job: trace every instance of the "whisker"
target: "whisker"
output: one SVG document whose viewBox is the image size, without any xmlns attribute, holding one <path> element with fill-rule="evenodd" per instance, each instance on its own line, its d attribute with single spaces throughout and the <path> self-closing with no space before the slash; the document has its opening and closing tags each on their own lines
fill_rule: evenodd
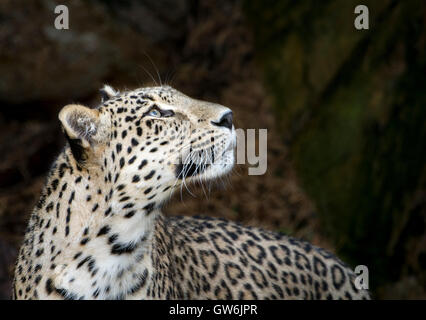
<svg viewBox="0 0 426 320">
<path fill-rule="evenodd" d="M 149 59 L 157 74 L 159 81 L 161 87 L 162 85 L 162 83 L 159 71 L 155 64 L 149 55 L 145 52 L 143 52 L 145 56 Z"/>
<path fill-rule="evenodd" d="M 174 67 L 173 70 L 169 71 L 166 75 L 166 78 L 164 83 L 167 85 L 173 86 L 172 85 L 172 84 L 174 80 L 174 78 L 176 74 L 176 67 Z"/>
<path fill-rule="evenodd" d="M 140 66 L 151 79 L 157 87 L 158 85 L 158 84 L 153 76 L 143 65 L 139 65 L 139 68 Z"/>
</svg>

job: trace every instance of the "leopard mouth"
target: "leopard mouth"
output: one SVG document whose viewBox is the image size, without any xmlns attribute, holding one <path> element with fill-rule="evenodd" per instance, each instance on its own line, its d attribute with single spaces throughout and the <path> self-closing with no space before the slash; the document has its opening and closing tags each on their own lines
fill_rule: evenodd
<svg viewBox="0 0 426 320">
<path fill-rule="evenodd" d="M 204 164 L 206 165 L 201 165 L 193 161 L 188 161 L 190 162 L 183 163 L 179 163 L 176 167 L 176 176 L 179 180 L 183 180 L 185 178 L 192 177 L 201 174 L 205 171 L 210 167 L 209 163 Z"/>
<path fill-rule="evenodd" d="M 191 156 L 187 157 L 191 160 L 184 161 L 180 161 L 176 166 L 175 172 L 176 176 L 179 180 L 183 180 L 187 178 L 198 176 L 205 174 L 212 170 L 216 167 L 223 167 L 226 165 L 233 165 L 233 163 L 224 163 L 224 160 L 228 159 L 230 153 L 233 153 L 234 149 L 231 143 L 226 149 L 219 154 L 216 154 L 214 147 L 194 152 L 192 158 Z"/>
<path fill-rule="evenodd" d="M 201 178 L 209 179 L 218 177 L 230 171 L 234 165 L 234 153 L 236 146 L 236 135 L 232 134 L 229 138 L 224 149 L 220 151 L 216 149 L 218 148 L 214 145 L 204 149 L 194 150 L 190 149 L 185 159 L 190 159 L 183 162 L 181 158 L 175 168 L 175 174 L 177 179 L 182 180 L 188 178 L 197 176 Z"/>
</svg>

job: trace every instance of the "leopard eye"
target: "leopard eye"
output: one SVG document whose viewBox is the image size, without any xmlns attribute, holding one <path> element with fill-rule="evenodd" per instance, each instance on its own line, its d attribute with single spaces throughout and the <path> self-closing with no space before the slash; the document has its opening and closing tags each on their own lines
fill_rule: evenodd
<svg viewBox="0 0 426 320">
<path fill-rule="evenodd" d="M 156 109 L 153 109 L 149 111 L 148 115 L 154 117 L 161 117 L 161 115 L 160 111 Z"/>
<path fill-rule="evenodd" d="M 163 110 L 158 107 L 159 106 L 154 105 L 147 111 L 143 114 L 143 118 L 145 116 L 149 116 L 153 117 L 160 118 L 170 117 L 174 115 L 174 112 L 171 110 Z"/>
</svg>

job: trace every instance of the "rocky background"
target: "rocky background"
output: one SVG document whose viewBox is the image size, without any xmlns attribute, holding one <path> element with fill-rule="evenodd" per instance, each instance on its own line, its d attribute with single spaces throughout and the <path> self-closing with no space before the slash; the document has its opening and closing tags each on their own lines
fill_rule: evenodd
<svg viewBox="0 0 426 320">
<path fill-rule="evenodd" d="M 190 187 L 192 194 L 178 194 L 166 208 L 167 214 L 207 214 L 279 231 L 308 240 L 335 252 L 352 265 L 364 264 L 369 267 L 371 289 L 375 298 L 426 298 L 426 81 L 426 5 L 421 1 L 362 1 L 370 10 L 370 30 L 358 31 L 353 26 L 356 1 L 336 0 L 319 1 L 203 0 L 128 0 L 106 1 L 1 0 L 0 5 L 0 298 L 8 299 L 16 254 L 30 213 L 38 197 L 50 164 L 64 143 L 57 118 L 58 111 L 67 103 L 76 102 L 94 106 L 100 102 L 98 90 L 105 82 L 121 89 L 166 83 L 193 97 L 220 103 L 234 109 L 236 128 L 268 128 L 268 170 L 264 176 L 248 176 L 247 166 L 237 166 L 229 179 L 219 181 L 207 196 L 200 190 Z M 59 4 L 67 4 L 70 14 L 70 30 L 54 29 L 54 7 Z"/>
</svg>

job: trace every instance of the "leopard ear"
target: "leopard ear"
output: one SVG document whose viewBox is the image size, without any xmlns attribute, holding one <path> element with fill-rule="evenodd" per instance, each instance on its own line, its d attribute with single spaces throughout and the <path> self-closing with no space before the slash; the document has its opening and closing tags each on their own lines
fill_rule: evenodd
<svg viewBox="0 0 426 320">
<path fill-rule="evenodd" d="M 87 160 L 87 150 L 95 145 L 99 141 L 101 129 L 101 122 L 98 110 L 89 108 L 81 105 L 72 104 L 66 106 L 60 111 L 59 116 L 65 135 L 70 145 L 72 153 L 77 161 Z"/>
<path fill-rule="evenodd" d="M 98 131 L 99 121 L 99 111 L 95 109 L 91 109 L 87 107 L 80 105 L 73 104 L 65 106 L 60 112 L 59 115 L 59 119 L 61 122 L 66 135 L 71 139 L 77 139 L 81 140 L 83 147 L 88 147 L 93 144 L 95 137 Z"/>
<path fill-rule="evenodd" d="M 108 85 L 104 85 L 104 87 L 99 90 L 101 95 L 102 102 L 104 102 L 119 94 L 119 92 L 115 90 L 115 89 Z"/>
</svg>

